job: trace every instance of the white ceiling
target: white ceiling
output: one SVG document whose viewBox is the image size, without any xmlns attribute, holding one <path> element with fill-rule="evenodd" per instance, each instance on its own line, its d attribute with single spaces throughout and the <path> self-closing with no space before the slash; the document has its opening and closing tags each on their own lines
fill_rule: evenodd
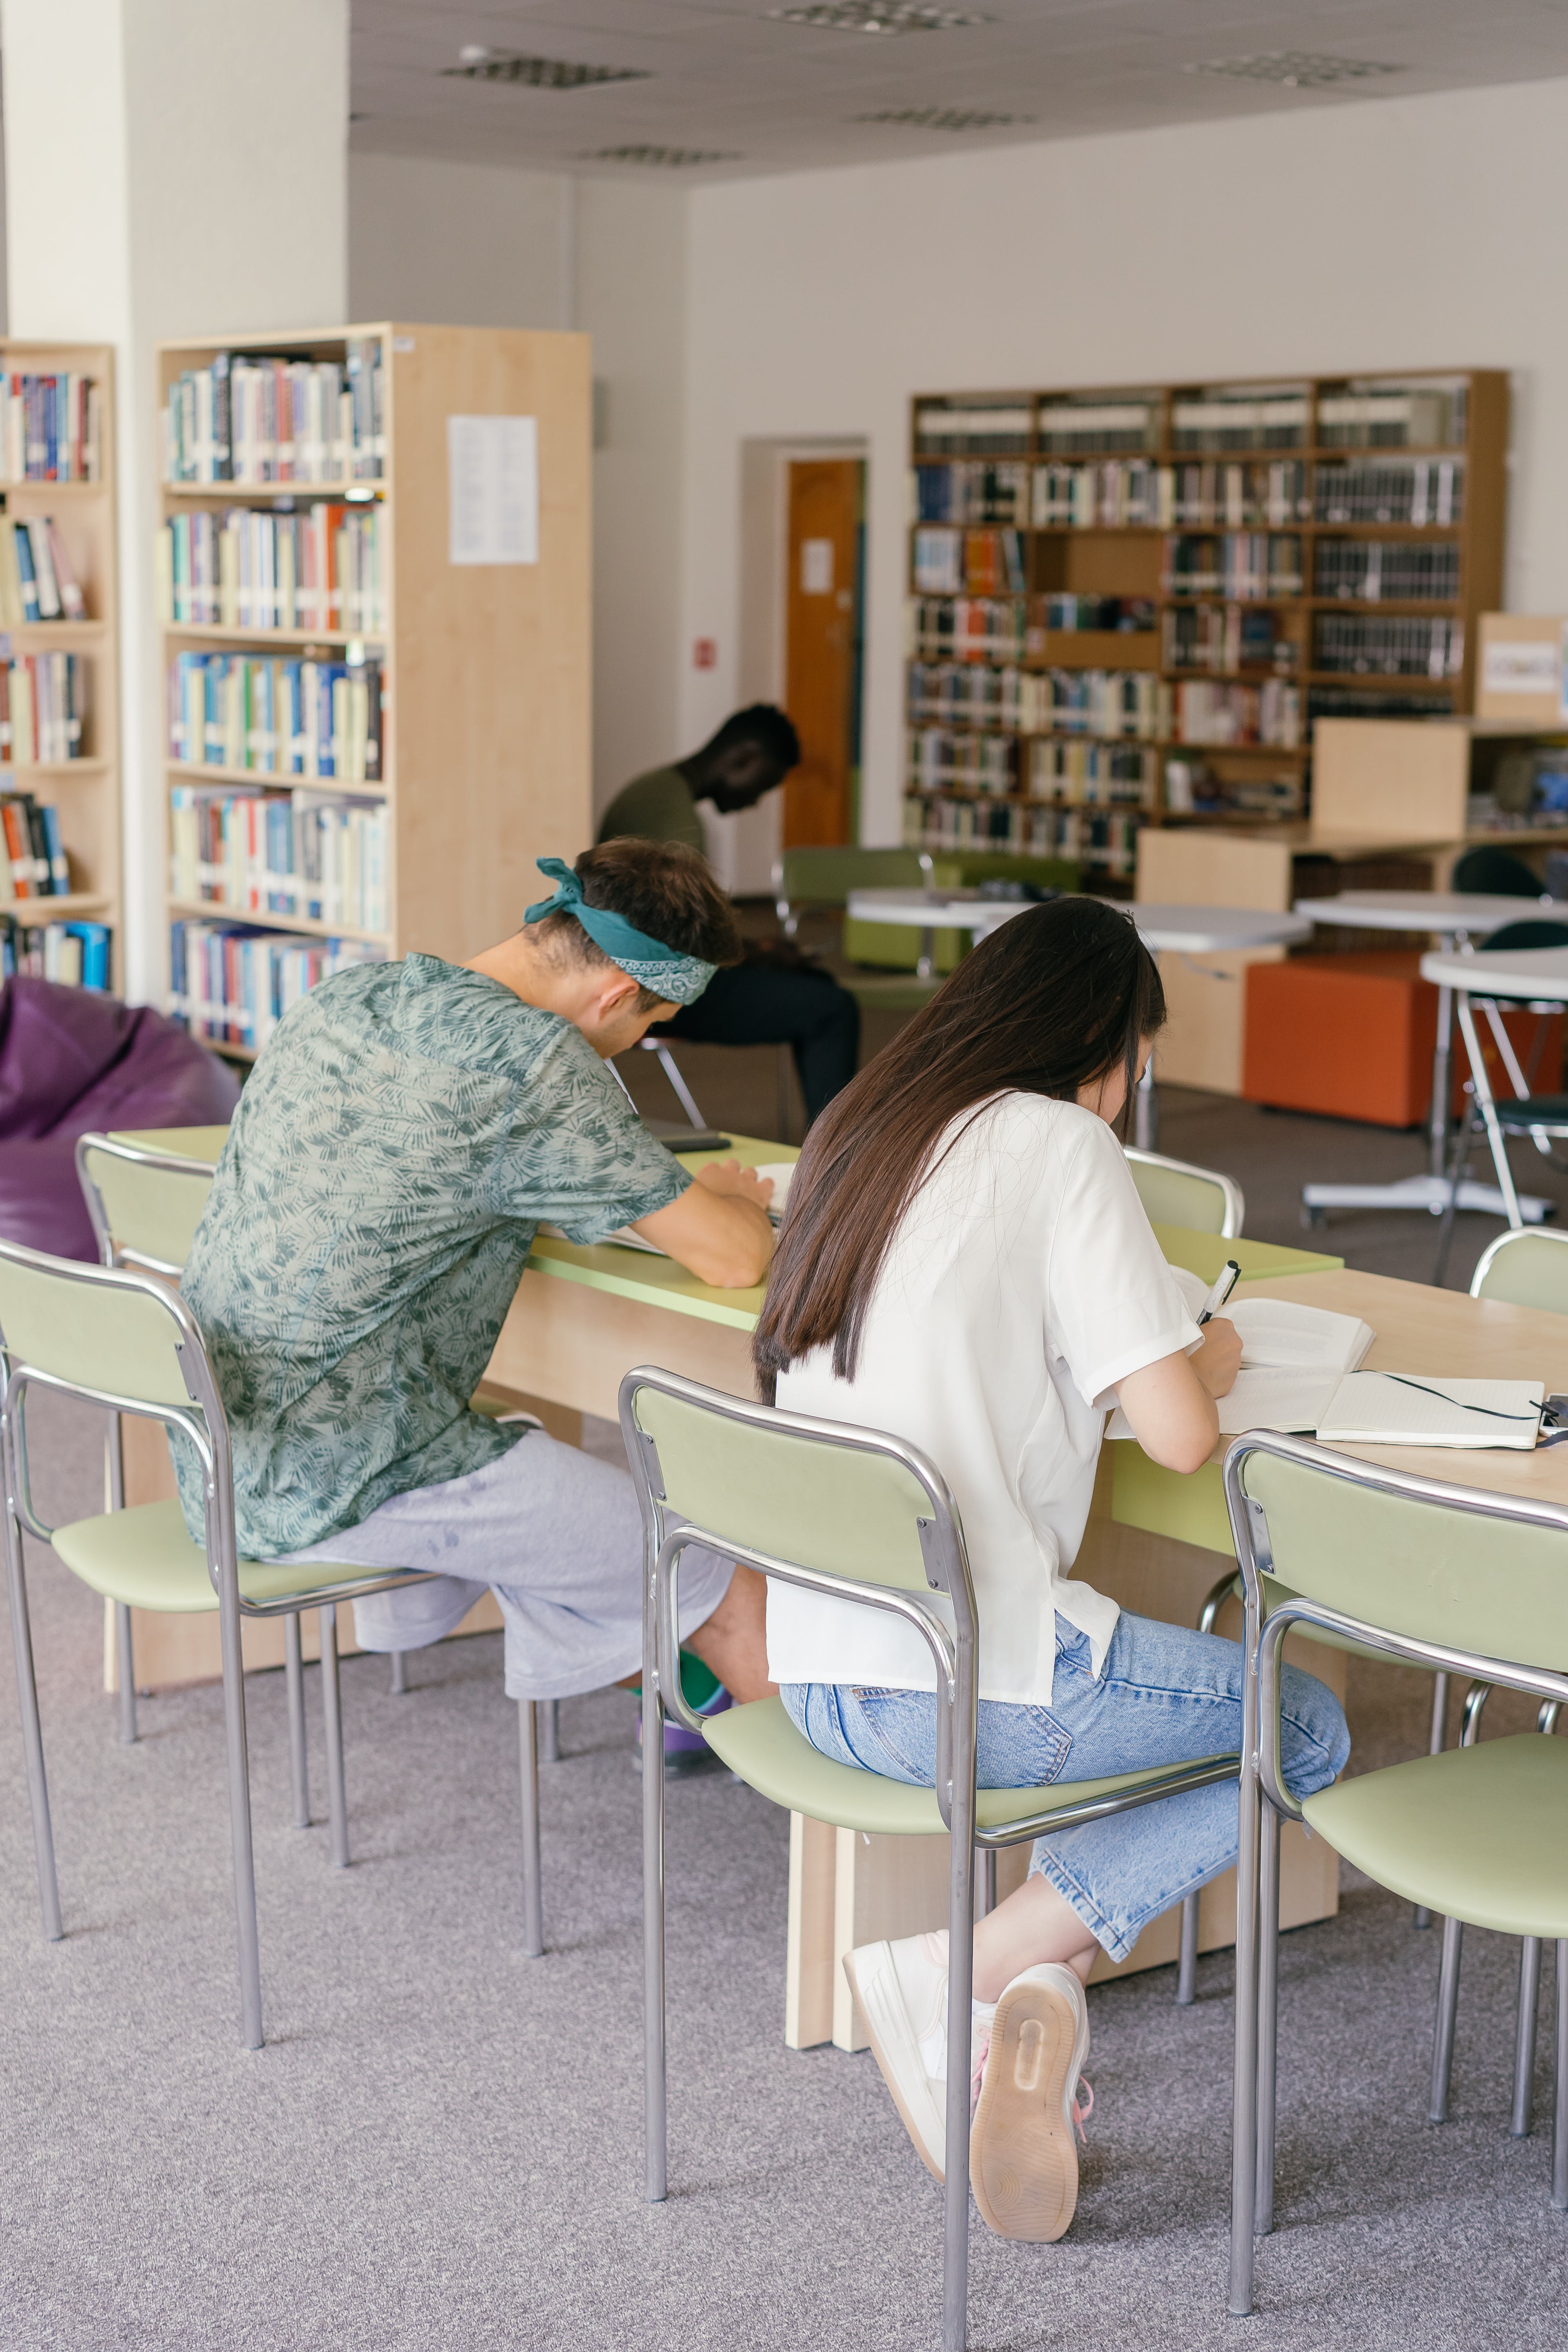
<svg viewBox="0 0 1568 2352">
<path fill-rule="evenodd" d="M 1568 0 L 952 0 L 991 20 L 957 29 L 876 36 L 771 19 L 768 0 L 353 0 L 353 141 L 356 149 L 692 183 L 1295 109 L 1363 103 L 1385 97 L 1568 75 Z M 637 68 L 649 78 L 567 89 L 538 89 L 442 77 L 467 44 L 584 64 Z M 1188 70 L 1205 62 L 1285 50 L 1362 60 L 1399 69 L 1329 89 L 1284 88 Z M 1029 121 L 958 131 L 857 121 L 866 112 L 934 106 L 1027 116 Z M 595 151 L 637 144 L 721 152 L 729 161 L 678 169 L 605 163 Z"/>
</svg>

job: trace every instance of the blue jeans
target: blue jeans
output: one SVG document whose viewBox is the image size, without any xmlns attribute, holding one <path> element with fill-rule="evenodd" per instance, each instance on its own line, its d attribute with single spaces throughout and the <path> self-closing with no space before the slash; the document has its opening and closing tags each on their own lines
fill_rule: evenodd
<svg viewBox="0 0 1568 2352">
<path fill-rule="evenodd" d="M 989 1789 L 1025 1788 L 1092 1779 L 1240 1750 L 1243 1651 L 1235 1642 L 1122 1612 L 1099 1678 L 1092 1675 L 1089 1640 L 1059 1615 L 1051 1706 L 982 1701 L 977 1713 L 977 1786 Z M 1149 1921 L 1237 1862 L 1237 1796 L 1234 1782 L 1210 1786 L 1036 1841 L 1030 1872 L 1048 1878 L 1113 1960 L 1124 1958 Z M 929 1691 L 813 1684 L 783 1685 L 780 1696 L 794 1722 L 814 1747 L 835 1760 L 914 1785 L 933 1784 L 936 1700 Z M 1281 1676 L 1281 1753 L 1291 1793 L 1303 1798 L 1331 1782 L 1346 1762 L 1351 1741 L 1340 1702 L 1316 1677 L 1287 1664 Z"/>
</svg>

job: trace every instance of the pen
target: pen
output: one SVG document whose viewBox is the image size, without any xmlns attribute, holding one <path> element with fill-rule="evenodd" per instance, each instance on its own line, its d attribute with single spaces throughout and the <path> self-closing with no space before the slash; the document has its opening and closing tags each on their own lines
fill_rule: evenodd
<svg viewBox="0 0 1568 2352">
<path fill-rule="evenodd" d="M 1206 1325 L 1227 1300 L 1240 1276 L 1239 1265 L 1234 1260 L 1227 1260 L 1207 1296 L 1197 1319 L 1200 1328 Z"/>
</svg>

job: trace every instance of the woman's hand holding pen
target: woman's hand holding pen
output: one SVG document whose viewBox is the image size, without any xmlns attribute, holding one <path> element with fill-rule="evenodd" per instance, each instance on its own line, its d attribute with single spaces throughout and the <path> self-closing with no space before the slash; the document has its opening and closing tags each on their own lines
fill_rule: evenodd
<svg viewBox="0 0 1568 2352">
<path fill-rule="evenodd" d="M 1228 1319 L 1218 1318 L 1210 1319 L 1204 1327 L 1202 1344 L 1194 1349 L 1187 1360 L 1210 1397 L 1216 1400 L 1230 1392 L 1241 1364 L 1242 1340 L 1235 1326 Z"/>
</svg>

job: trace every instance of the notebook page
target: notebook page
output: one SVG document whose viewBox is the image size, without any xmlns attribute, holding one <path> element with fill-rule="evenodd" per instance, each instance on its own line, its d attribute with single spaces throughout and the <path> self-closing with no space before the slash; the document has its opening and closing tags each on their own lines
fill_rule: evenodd
<svg viewBox="0 0 1568 2352">
<path fill-rule="evenodd" d="M 1359 1371 L 1346 1375 L 1335 1388 L 1315 1432 L 1322 1442 L 1531 1450 L 1537 1442 L 1543 1383 L 1517 1381 L 1450 1379 L 1424 1375 Z"/>
</svg>

